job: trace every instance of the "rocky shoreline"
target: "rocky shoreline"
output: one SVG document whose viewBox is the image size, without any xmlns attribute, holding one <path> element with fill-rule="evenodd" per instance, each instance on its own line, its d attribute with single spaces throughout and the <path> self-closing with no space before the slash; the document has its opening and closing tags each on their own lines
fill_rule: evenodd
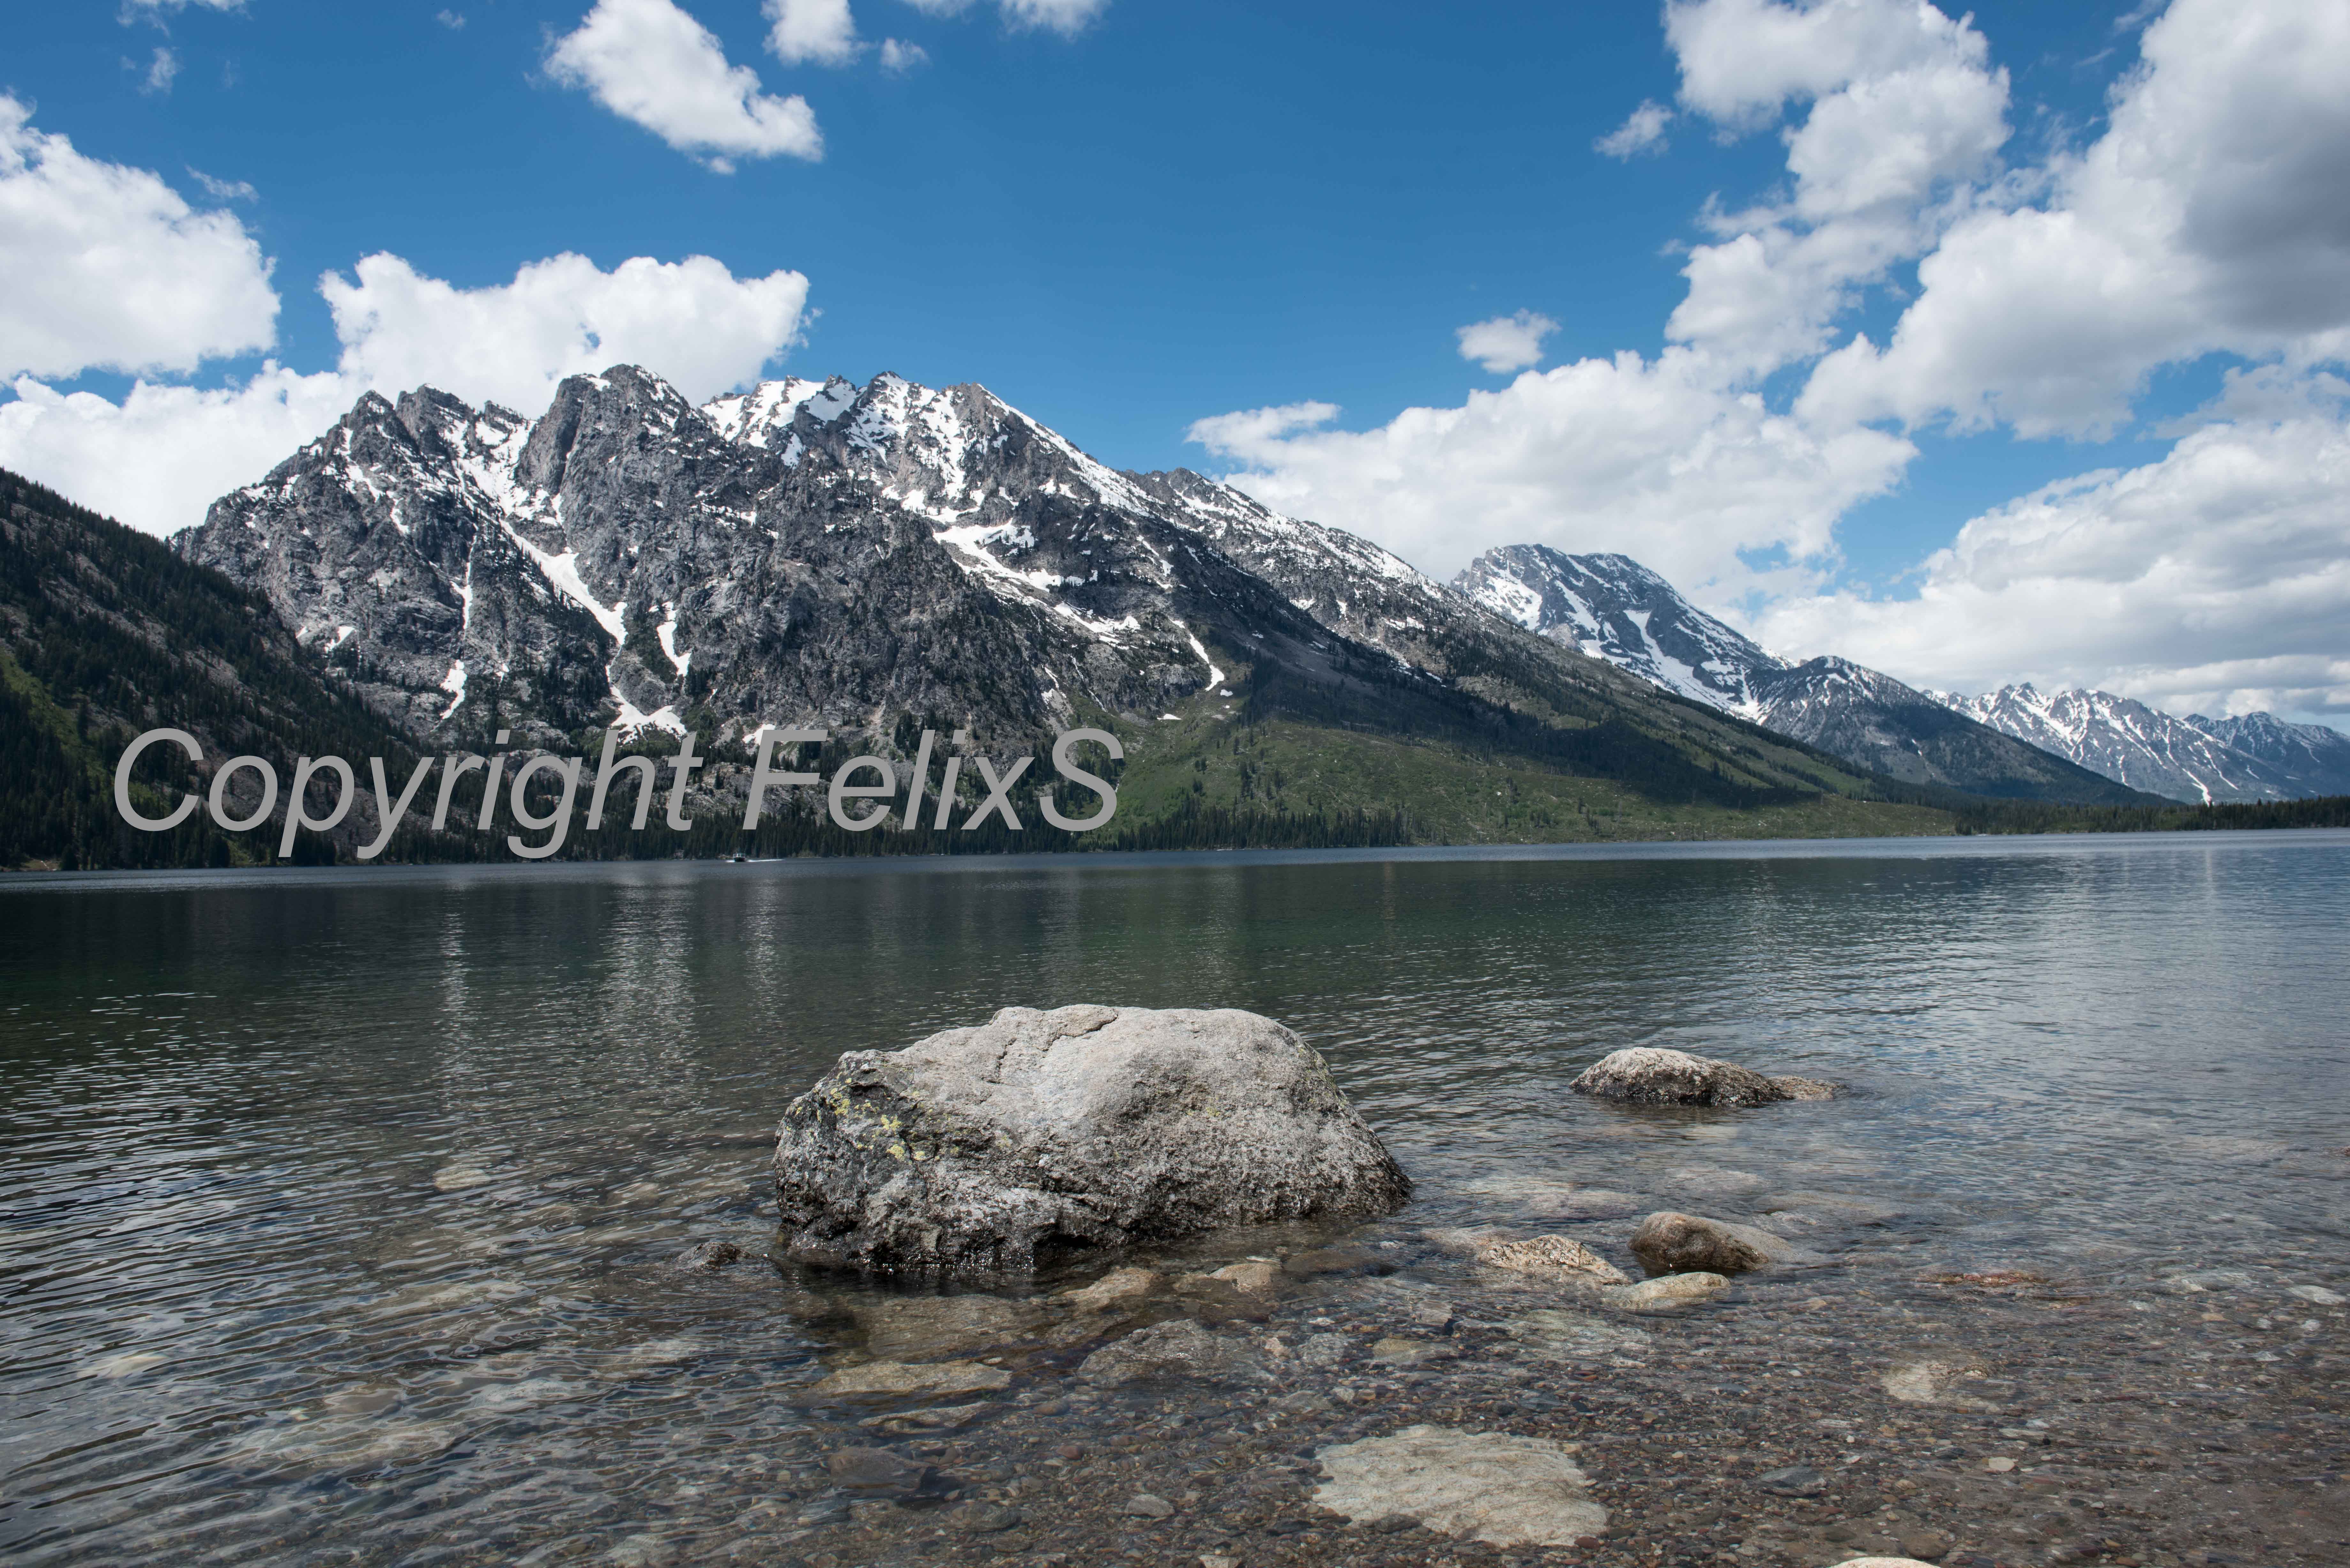
<svg viewBox="0 0 2350 1568">
<path fill-rule="evenodd" d="M 1089 1282 L 1024 1293 L 891 1294 L 891 1282 L 805 1270 L 791 1310 L 833 1346 L 824 1377 L 800 1391 L 806 1434 L 737 1537 L 693 1552 L 806 1568 L 925 1563 L 1454 1565 L 1732 1563 L 1804 1568 L 1877 1558 L 1976 1568 L 2095 1562 L 2127 1568 L 2339 1560 L 2350 1526 L 2333 1471 L 2286 1477 L 2293 1455 L 2339 1466 L 2340 1451 L 2296 1447 L 2345 1417 L 2337 1343 L 2346 1303 L 2325 1285 L 2185 1270 L 2141 1297 L 2020 1267 L 1887 1279 L 1837 1268 L 1808 1241 L 1895 1217 L 1863 1193 L 1804 1192 L 1737 1220 L 1639 1209 L 1627 1195 L 1561 1182 L 1542 1196 L 1544 1227 L 1418 1228 L 1382 1219 L 1194 1235 L 1117 1226 Z M 1838 1086 L 1659 1050 L 1610 1055 L 1573 1087 L 1634 1105 L 1738 1108 L 1834 1097 Z M 993 1063 L 1003 1045 L 1101 1031 L 1118 1011 L 1066 1009 L 934 1038 Z M 883 1108 L 888 1127 L 969 1118 L 899 1081 Z M 777 1158 L 787 1217 L 811 1117 L 795 1106 Z M 1000 1137 L 962 1142 L 1033 1182 L 1035 1167 Z M 2262 1454 L 2271 1465 L 2179 1462 L 2184 1434 L 2208 1450 Z M 2223 1359 L 2241 1384 L 2178 1377 L 2176 1369 Z M 1094 1183 L 1118 1163 L 1094 1137 Z M 790 1254 L 808 1258 L 806 1202 Z"/>
<path fill-rule="evenodd" d="M 2308 1442 L 2344 1437 L 2343 1310 L 2252 1279 L 2199 1286 L 2187 1277 L 2137 1297 L 2016 1271 L 1866 1282 L 1825 1273 L 1747 1279 L 1700 1307 L 1633 1316 L 1492 1278 L 1452 1246 L 1377 1226 L 1347 1241 L 1291 1251 L 1261 1313 L 1235 1316 L 1174 1291 L 1134 1303 L 1181 1353 L 1153 1357 L 1153 1376 L 1101 1376 L 1105 1355 L 1044 1307 L 1011 1336 L 985 1313 L 932 1312 L 931 1335 L 892 1344 L 932 1367 L 986 1366 L 1003 1384 L 981 1398 L 956 1386 L 810 1403 L 803 1442 L 776 1458 L 776 1487 L 730 1532 L 697 1541 L 675 1560 L 743 1560 L 816 1568 L 924 1563 L 1250 1564 L 1727 1563 L 1814 1568 L 1867 1555 L 1903 1556 L 1957 1568 L 2076 1563 L 2158 1568 L 2338 1561 L 2350 1521 L 2340 1490 L 2342 1454 L 2311 1454 Z M 1399 1434 L 1419 1434 L 1420 1480 L 1445 1468 L 1438 1438 L 1528 1441 L 1527 1463 L 1548 1473 L 1560 1519 L 1586 1505 L 1605 1513 L 1557 1545 L 1497 1545 L 1480 1540 L 1477 1502 L 1434 1513 L 1413 1500 L 1409 1461 L 1384 1473 L 1386 1502 L 1365 1508 L 1347 1461 Z M 808 1302 L 853 1360 L 890 1310 Z M 900 1468 L 843 1473 L 879 1451 Z M 1561 1460 L 1585 1480 L 1560 1485 Z"/>
</svg>

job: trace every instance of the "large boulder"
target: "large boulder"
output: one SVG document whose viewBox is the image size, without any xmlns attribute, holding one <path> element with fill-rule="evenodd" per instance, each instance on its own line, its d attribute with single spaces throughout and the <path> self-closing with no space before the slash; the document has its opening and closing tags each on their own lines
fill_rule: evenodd
<svg viewBox="0 0 2350 1568">
<path fill-rule="evenodd" d="M 1795 1076 L 1771 1077 L 1736 1064 L 1666 1048 L 1637 1047 L 1613 1052 L 1585 1072 L 1570 1085 L 1575 1091 L 1633 1104 L 1744 1107 L 1785 1101 L 1834 1098 L 1834 1085 Z"/>
<path fill-rule="evenodd" d="M 1055 1253 L 1163 1241 L 1237 1224 L 1383 1216 L 1409 1199 L 1409 1181 L 1337 1087 L 1318 1054 L 1282 1024 L 1243 1011 L 1153 1010 L 1083 1005 L 1047 1011 L 1007 1007 L 983 1026 L 946 1030 L 898 1052 L 852 1051 L 784 1115 L 774 1163 L 786 1254 L 816 1264 L 967 1276 L 1026 1272 Z"/>
</svg>

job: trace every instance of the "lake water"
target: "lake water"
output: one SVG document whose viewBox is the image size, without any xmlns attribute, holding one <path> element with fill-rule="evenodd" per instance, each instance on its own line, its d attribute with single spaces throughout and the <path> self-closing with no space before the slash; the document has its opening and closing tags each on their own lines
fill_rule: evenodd
<svg viewBox="0 0 2350 1568">
<path fill-rule="evenodd" d="M 768 1129 L 841 1050 L 896 1046 L 1012 1003 L 1244 1007 L 1282 1020 L 1313 1044 L 1418 1184 L 1413 1207 L 1356 1237 L 1394 1254 L 1388 1276 L 1325 1286 L 1274 1319 L 1378 1332 L 1382 1302 L 1426 1285 L 1501 1337 L 1459 1341 L 1461 1414 L 1561 1420 L 1599 1443 L 1611 1411 L 1506 1355 L 1513 1311 L 1428 1232 L 1479 1224 L 1577 1234 L 1628 1267 L 1622 1215 L 1576 1213 L 1560 1196 L 1596 1187 L 1660 1207 L 1776 1222 L 1832 1263 L 1648 1330 L 1647 1345 L 1558 1376 L 1671 1393 L 1676 1344 L 1768 1351 L 1803 1309 L 1886 1433 L 1847 1513 L 1891 1531 L 1897 1505 L 1970 1542 L 1964 1501 L 1929 1507 L 1935 1468 L 1974 1463 L 1965 1431 L 1903 1428 L 1869 1380 L 1916 1343 L 1989 1345 L 1992 1423 L 2022 1420 L 2035 1376 L 2139 1379 L 2151 1421 L 2204 1392 L 2253 1402 L 2209 1417 L 2272 1429 L 2219 1485 L 2273 1487 L 2322 1562 L 2342 1464 L 2340 1315 L 2312 1301 L 2350 1289 L 2350 834 L 2308 832 L 1537 850 L 32 877 L 0 881 L 0 1552 L 31 1562 L 995 1561 L 1063 1548 L 1173 1563 L 1229 1542 L 1235 1561 L 1370 1561 L 1367 1551 L 1275 1520 L 1258 1542 L 1214 1505 L 1215 1453 L 1163 1484 L 1191 1499 L 1170 1522 L 1094 1516 L 1090 1459 L 1055 1459 L 1057 1437 L 1103 1457 L 1102 1497 L 1151 1478 L 1104 1434 L 1226 1423 L 1291 1455 L 1314 1426 L 1222 1393 L 1125 1406 L 1087 1396 L 1049 1355 L 1023 1362 L 996 1439 L 984 1420 L 920 1451 L 970 1470 L 954 1503 L 842 1512 L 820 1469 L 828 1445 L 880 1438 L 793 1393 L 862 1353 L 858 1330 L 806 1310 L 811 1287 L 856 1310 L 858 1290 L 756 1263 L 704 1275 L 670 1266 L 694 1241 L 773 1242 Z M 1567 1092 L 1585 1065 L 1629 1044 L 1665 1044 L 1850 1085 L 1844 1098 L 1732 1113 L 1626 1110 Z M 1737 1519 L 1650 1527 L 1663 1508 L 1627 1457 L 1607 1554 L 1730 1550 Z M 1399 1371 L 1381 1407 L 1331 1408 L 1315 1432 L 1360 1437 L 1443 1396 Z M 2117 1449 L 2058 1532 L 2128 1513 Z M 2147 1503 L 2134 1561 L 2182 1561 L 2184 1522 Z M 1793 1504 L 1785 1530 L 1734 1560 L 1804 1562 L 1817 1519 Z M 981 1499 L 1028 1501 L 1016 1529 L 957 1534 L 946 1521 Z M 1441 1561 L 1442 1539 L 1379 1536 L 1395 1561 Z M 1724 1453 L 1809 1453 L 1758 1428 Z M 2013 1290 L 1918 1282 L 2007 1270 Z"/>
</svg>

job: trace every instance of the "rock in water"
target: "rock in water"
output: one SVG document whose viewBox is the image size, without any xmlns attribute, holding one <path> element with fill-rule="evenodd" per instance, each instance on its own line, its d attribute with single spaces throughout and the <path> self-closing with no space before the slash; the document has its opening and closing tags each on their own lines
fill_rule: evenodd
<svg viewBox="0 0 2350 1568">
<path fill-rule="evenodd" d="M 1570 1086 L 1575 1091 L 1628 1103 L 1742 1107 L 1791 1100 L 1834 1098 L 1835 1086 L 1815 1080 L 1792 1076 L 1771 1077 L 1735 1064 L 1669 1049 L 1640 1046 L 1614 1052 L 1586 1071 Z"/>
<path fill-rule="evenodd" d="M 831 1265 L 972 1275 L 1027 1271 L 1051 1252 L 1161 1241 L 1232 1225 L 1386 1215 L 1409 1198 L 1409 1181 L 1335 1084 L 1320 1056 L 1284 1026 L 1245 1011 L 1154 1010 L 1080 1005 L 1046 1012 L 1010 1007 L 982 1026 L 943 1031 L 897 1053 L 853 1052 L 785 1112 L 775 1167 L 786 1252 L 802 1261 Z"/>
<path fill-rule="evenodd" d="M 1654 1275 L 1698 1272 L 1731 1276 L 1778 1265 L 1819 1262 L 1818 1256 L 1760 1228 L 1674 1211 L 1660 1211 L 1645 1217 L 1630 1240 L 1630 1251 Z"/>
<path fill-rule="evenodd" d="M 1186 1318 L 1149 1325 L 1089 1355 L 1079 1367 L 1079 1376 L 1097 1386 L 1117 1386 L 1137 1382 L 1168 1380 L 1235 1384 L 1268 1380 L 1268 1374 L 1258 1357 L 1242 1342 L 1211 1333 Z"/>
<path fill-rule="evenodd" d="M 1579 1241 L 1557 1236 L 1541 1236 L 1529 1239 L 1486 1242 L 1474 1254 L 1481 1265 L 1550 1282 L 1595 1287 L 1625 1285 L 1630 1282 L 1620 1271 Z"/>
<path fill-rule="evenodd" d="M 1730 1289 L 1731 1282 L 1721 1274 L 1705 1272 L 1663 1274 L 1624 1288 L 1602 1293 L 1608 1305 L 1630 1312 L 1664 1312 L 1708 1301 Z"/>
<path fill-rule="evenodd" d="M 1314 1501 L 1358 1523 L 1401 1515 L 1418 1520 L 1430 1530 L 1505 1546 L 1566 1546 L 1606 1529 L 1607 1511 L 1589 1496 L 1586 1476 L 1570 1457 L 1573 1450 L 1547 1438 L 1417 1425 L 1389 1436 L 1325 1448 L 1316 1456 L 1328 1480 L 1315 1491 Z"/>
</svg>

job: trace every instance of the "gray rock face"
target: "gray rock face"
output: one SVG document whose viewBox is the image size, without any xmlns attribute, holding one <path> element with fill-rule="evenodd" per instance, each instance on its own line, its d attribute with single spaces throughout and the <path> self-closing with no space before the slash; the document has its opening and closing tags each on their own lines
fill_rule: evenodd
<svg viewBox="0 0 2350 1568">
<path fill-rule="evenodd" d="M 1332 1080 L 1321 1058 L 1285 1027 L 1246 1012 L 1066 1007 L 1051 1012 L 1006 1008 L 983 1026 L 943 1031 L 898 1053 L 852 1052 L 785 1112 L 774 1167 L 787 1253 L 803 1261 L 837 1266 L 975 1276 L 1025 1272 L 1054 1253 L 1171 1239 L 1219 1228 L 1284 1220 L 1370 1217 L 1393 1211 L 1409 1197 L 1409 1182 Z"/>
<path fill-rule="evenodd" d="M 1744 1107 L 1789 1100 L 1833 1098 L 1835 1086 L 1814 1080 L 1791 1076 L 1773 1078 L 1735 1064 L 1669 1049 L 1638 1046 L 1612 1053 L 1581 1075 L 1571 1086 L 1575 1091 L 1634 1104 Z"/>
<path fill-rule="evenodd" d="M 1636 1258 L 1654 1274 L 1703 1272 L 1731 1276 L 1779 1265 L 1817 1262 L 1815 1255 L 1762 1228 L 1673 1211 L 1661 1211 L 1644 1218 L 1628 1244 Z"/>
</svg>

